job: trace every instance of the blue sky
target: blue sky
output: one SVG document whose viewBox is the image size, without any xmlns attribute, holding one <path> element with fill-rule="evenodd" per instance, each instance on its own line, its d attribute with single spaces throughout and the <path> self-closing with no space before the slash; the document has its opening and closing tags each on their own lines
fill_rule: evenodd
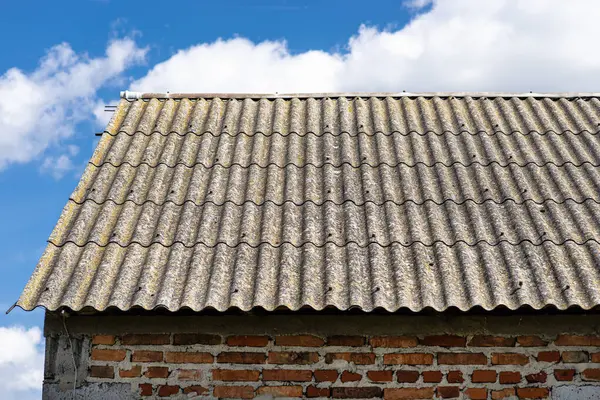
<svg viewBox="0 0 600 400">
<path fill-rule="evenodd" d="M 288 1 L 284 0 L 240 1 L 117 2 L 108 0 L 75 0 L 60 2 L 3 2 L 0 19 L 0 112 L 0 274 L 0 309 L 5 310 L 16 301 L 44 248 L 48 237 L 97 142 L 94 132 L 102 131 L 109 115 L 103 111 L 104 104 L 117 104 L 119 90 L 213 92 L 421 91 L 600 92 L 600 54 L 596 50 L 600 27 L 596 20 L 600 7 L 597 1 L 478 0 L 340 1 Z M 16 348 L 15 358 L 7 364 L 0 359 L 0 391 L 7 393 L 8 381 L 18 381 L 18 374 L 32 368 L 40 372 L 42 310 L 27 313 L 19 309 L 0 317 L 0 353 Z M 27 386 L 11 387 L 15 398 L 39 397 L 37 390 Z"/>
</svg>

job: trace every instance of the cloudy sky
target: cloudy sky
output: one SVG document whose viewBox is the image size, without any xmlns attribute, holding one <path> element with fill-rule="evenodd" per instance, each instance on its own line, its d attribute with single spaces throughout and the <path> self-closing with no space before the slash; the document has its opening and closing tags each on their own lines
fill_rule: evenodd
<svg viewBox="0 0 600 400">
<path fill-rule="evenodd" d="M 600 3 L 596 0 L 495 0 L 327 1 L 246 0 L 207 3 L 180 1 L 166 8 L 164 2 L 118 3 L 109 0 L 73 1 L 57 4 L 53 1 L 36 3 L 37 13 L 21 2 L 3 3 L 0 23 L 0 119 L 0 269 L 0 306 L 4 312 L 18 297 L 45 246 L 45 242 L 97 142 L 94 132 L 102 131 L 110 115 L 103 106 L 117 103 L 119 90 L 190 92 L 255 92 L 406 91 L 600 92 L 600 52 L 596 51 L 600 28 Z M 18 309 L 0 319 L 0 391 L 7 400 L 39 398 L 42 378 L 43 344 L 42 336 L 43 310 L 26 313 Z"/>
</svg>

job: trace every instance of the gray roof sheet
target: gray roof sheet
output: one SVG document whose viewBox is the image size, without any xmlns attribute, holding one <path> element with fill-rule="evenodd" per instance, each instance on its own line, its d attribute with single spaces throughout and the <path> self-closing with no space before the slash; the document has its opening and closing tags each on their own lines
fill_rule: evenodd
<svg viewBox="0 0 600 400">
<path fill-rule="evenodd" d="M 180 95 L 175 99 L 148 98 L 121 102 L 51 236 L 46 250 L 17 304 L 23 308 L 108 308 L 227 309 L 324 307 L 398 310 L 405 307 L 411 310 L 508 306 L 513 309 L 527 305 L 537 309 L 550 305 L 563 309 L 574 305 L 587 309 L 600 305 L 600 98 L 593 96 L 570 97 L 450 96 L 277 97 L 186 98 Z"/>
</svg>

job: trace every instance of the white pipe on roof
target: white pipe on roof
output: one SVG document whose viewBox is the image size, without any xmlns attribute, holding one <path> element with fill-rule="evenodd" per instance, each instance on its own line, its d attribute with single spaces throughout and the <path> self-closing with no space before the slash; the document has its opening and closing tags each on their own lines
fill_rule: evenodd
<svg viewBox="0 0 600 400">
<path fill-rule="evenodd" d="M 120 93 L 120 97 L 128 100 L 139 99 L 141 98 L 143 93 L 141 92 L 129 91 L 125 90 L 127 91 L 121 91 Z"/>
</svg>

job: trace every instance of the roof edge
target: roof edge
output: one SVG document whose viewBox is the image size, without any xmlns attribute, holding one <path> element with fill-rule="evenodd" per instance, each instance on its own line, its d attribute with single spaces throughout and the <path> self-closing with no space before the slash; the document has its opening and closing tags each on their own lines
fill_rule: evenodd
<svg viewBox="0 0 600 400">
<path fill-rule="evenodd" d="M 524 93 L 512 92 L 353 92 L 311 93 L 200 93 L 160 93 L 128 91 L 120 91 L 120 97 L 127 100 L 146 99 L 184 99 L 205 98 L 244 99 L 248 98 L 255 99 L 280 99 L 303 98 L 329 98 L 352 97 L 433 97 L 448 98 L 455 97 L 462 98 L 466 97 L 481 98 L 485 97 L 494 98 L 562 98 L 568 99 L 579 98 L 596 98 L 600 97 L 600 92 L 528 92 Z"/>
</svg>

